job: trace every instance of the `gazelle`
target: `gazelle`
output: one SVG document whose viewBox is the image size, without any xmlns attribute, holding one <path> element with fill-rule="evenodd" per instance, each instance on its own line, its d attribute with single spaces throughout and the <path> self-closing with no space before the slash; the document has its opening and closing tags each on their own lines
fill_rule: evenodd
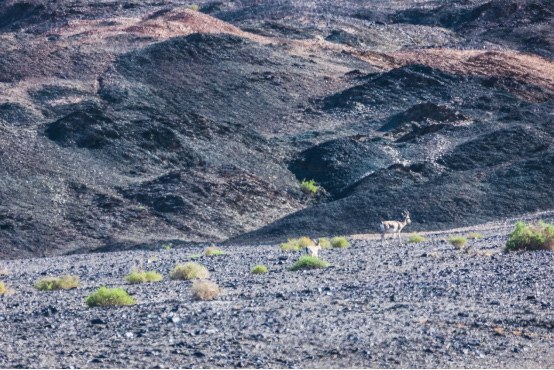
<svg viewBox="0 0 554 370">
<path fill-rule="evenodd" d="M 404 218 L 403 221 L 382 221 L 380 226 L 381 234 L 381 243 L 383 243 L 385 238 L 385 233 L 393 233 L 393 240 L 396 234 L 400 244 L 401 240 L 400 234 L 403 228 L 407 225 L 411 223 L 409 212 L 405 210 L 401 213 Z"/>
<path fill-rule="evenodd" d="M 307 255 L 315 257 L 318 257 L 318 251 L 323 248 L 320 246 L 319 241 L 317 241 L 316 240 L 315 245 L 311 246 L 311 245 L 305 247 L 305 251 Z"/>
</svg>

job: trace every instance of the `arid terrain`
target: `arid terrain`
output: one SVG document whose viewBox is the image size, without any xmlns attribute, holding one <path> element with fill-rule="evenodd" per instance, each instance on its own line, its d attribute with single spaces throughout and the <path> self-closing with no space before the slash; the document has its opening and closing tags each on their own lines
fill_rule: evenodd
<svg viewBox="0 0 554 370">
<path fill-rule="evenodd" d="M 390 240 L 384 247 L 371 235 L 360 235 L 350 239 L 352 247 L 323 250 L 320 256 L 332 264 L 328 269 L 305 271 L 288 271 L 301 252 L 282 252 L 277 245 L 224 247 L 226 255 L 214 257 L 196 257 L 204 248 L 179 245 L 170 250 L 159 248 L 146 251 L 133 251 L 2 261 L 0 267 L 9 270 L 9 275 L 1 278 L 16 292 L 0 298 L 0 322 L 3 334 L 0 338 L 0 367 L 151 368 L 239 368 L 420 367 L 462 368 L 554 368 L 554 286 L 551 277 L 554 272 L 554 254 L 550 252 L 503 253 L 504 245 L 515 219 L 475 227 L 427 234 L 427 242 L 400 246 Z M 168 273 L 175 264 L 192 260 L 207 266 L 213 280 L 223 289 L 221 295 L 213 301 L 194 301 L 190 282 L 167 280 Z M 139 301 L 135 306 L 112 308 L 88 308 L 83 299 L 101 285 L 126 288 Z M 80 288 L 64 291 L 40 292 L 32 286 L 39 278 L 63 274 L 79 275 L 82 281 Z M 135 266 L 163 273 L 165 281 L 130 286 L 123 278 Z M 468 252 L 459 251 L 446 241 L 450 235 L 466 235 L 474 230 L 482 233 L 484 238 L 468 241 Z M 266 275 L 251 275 L 250 269 L 261 262 L 271 269 Z M 552 222 L 554 213 L 529 216 L 529 220 L 543 219 Z"/>
<path fill-rule="evenodd" d="M 0 0 L 0 280 L 10 291 L 0 295 L 0 368 L 338 368 L 436 368 L 554 368 L 554 254 L 550 251 L 505 253 L 505 244 L 517 220 L 554 222 L 554 8 L 551 0 L 348 0 L 333 2 L 318 0 L 242 0 L 220 1 L 147 0 Z M 331 264 L 328 268 L 301 272 L 288 269 L 304 252 L 281 251 L 279 243 L 305 235 L 312 237 L 347 235 L 352 247 L 321 250 L 320 256 Z M 193 300 L 191 282 L 169 280 L 168 273 L 177 264 L 194 260 L 206 266 L 222 292 L 214 301 Z M 412 222 L 403 233 L 420 232 L 428 240 L 404 245 L 391 240 L 382 245 L 377 234 L 381 220 L 397 220 L 408 209 Z M 125 288 L 138 302 L 128 307 L 90 308 L 84 298 L 101 286 Z M 67 274 L 80 276 L 79 288 L 41 292 L 34 287 L 38 279 Z M 134 268 L 160 271 L 164 280 L 136 286 L 123 279 Z M 477 231 L 484 237 L 469 240 L 467 251 L 453 247 L 448 238 Z M 226 251 L 221 257 L 202 256 L 203 249 L 215 243 Z M 301 190 L 302 180 L 313 180 L 320 188 L 314 195 Z M 254 276 L 250 271 L 256 263 L 269 266 L 268 274 Z"/>
<path fill-rule="evenodd" d="M 398 218 L 403 209 L 410 210 L 414 224 L 420 230 L 455 228 L 551 209 L 554 199 L 553 113 L 554 81 L 553 45 L 554 15 L 550 0 L 448 1 L 291 1 L 188 1 L 4 0 L 0 4 L 0 258 L 48 256 L 79 252 L 129 249 L 169 242 L 273 243 L 304 234 L 352 234 L 374 232 L 380 220 Z M 323 186 L 316 197 L 305 196 L 298 186 L 304 178 Z"/>
</svg>

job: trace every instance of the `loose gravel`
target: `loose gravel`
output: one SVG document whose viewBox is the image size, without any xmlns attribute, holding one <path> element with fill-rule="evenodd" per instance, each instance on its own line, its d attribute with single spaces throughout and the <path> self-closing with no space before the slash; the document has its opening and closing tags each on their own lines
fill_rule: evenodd
<svg viewBox="0 0 554 370">
<path fill-rule="evenodd" d="M 199 256 L 204 251 L 196 246 L 167 250 L 118 252 L 35 259 L 1 261 L 0 266 L 11 273 L 0 278 L 16 291 L 0 298 L 0 324 L 3 334 L 0 339 L 0 367 L 166 368 L 253 367 L 315 368 L 338 367 L 554 367 L 554 252 L 502 253 L 509 229 L 505 228 L 484 232 L 484 238 L 468 241 L 469 251 L 460 251 L 448 243 L 449 232 L 428 235 L 428 242 L 404 245 L 389 241 L 384 247 L 376 240 L 353 239 L 351 248 L 322 250 L 321 257 L 332 264 L 328 269 L 292 272 L 288 269 L 302 253 L 281 251 L 278 246 L 225 247 L 225 255 L 214 257 Z M 205 265 L 223 293 L 213 301 L 195 301 L 192 295 L 191 281 L 170 281 L 167 274 L 176 264 L 192 260 Z M 139 301 L 134 307 L 88 308 L 83 299 L 100 286 L 123 287 Z M 77 275 L 82 279 L 80 288 L 64 291 L 39 292 L 33 283 L 44 276 Z M 164 281 L 137 285 L 128 284 L 123 278 L 133 267 L 155 270 L 164 274 Z M 270 270 L 268 274 L 254 275 L 249 272 L 256 264 L 265 264 Z"/>
</svg>

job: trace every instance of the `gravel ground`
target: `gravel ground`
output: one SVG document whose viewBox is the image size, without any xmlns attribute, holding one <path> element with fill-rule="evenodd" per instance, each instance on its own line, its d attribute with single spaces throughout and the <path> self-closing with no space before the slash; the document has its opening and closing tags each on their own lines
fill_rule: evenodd
<svg viewBox="0 0 554 370">
<path fill-rule="evenodd" d="M 427 242 L 402 246 L 390 241 L 383 247 L 375 240 L 353 239 L 349 249 L 322 250 L 322 257 L 332 264 L 324 270 L 294 272 L 287 270 L 301 253 L 280 251 L 278 246 L 225 247 L 225 256 L 198 258 L 209 270 L 224 292 L 214 302 L 193 301 L 190 282 L 170 281 L 166 275 L 176 263 L 191 260 L 191 255 L 201 253 L 201 248 L 185 247 L 168 250 L 121 252 L 1 261 L 0 268 L 9 269 L 9 274 L 0 278 L 16 291 L 0 298 L 0 322 L 3 329 L 0 341 L 0 367 L 85 367 L 89 368 L 224 367 L 283 367 L 287 368 L 362 367 L 554 367 L 554 282 L 554 252 L 502 254 L 502 249 L 511 226 L 481 229 L 485 238 L 469 241 L 469 252 L 461 252 L 447 242 L 448 232 L 433 234 Z M 138 305 L 119 308 L 87 308 L 83 298 L 101 285 L 124 287 L 138 300 Z M 73 274 L 81 276 L 82 287 L 67 291 L 39 292 L 32 285 L 42 276 Z M 164 273 L 165 281 L 140 285 L 128 285 L 123 278 L 134 265 Z M 271 271 L 265 275 L 250 275 L 251 266 L 259 263 L 267 264 Z"/>
</svg>

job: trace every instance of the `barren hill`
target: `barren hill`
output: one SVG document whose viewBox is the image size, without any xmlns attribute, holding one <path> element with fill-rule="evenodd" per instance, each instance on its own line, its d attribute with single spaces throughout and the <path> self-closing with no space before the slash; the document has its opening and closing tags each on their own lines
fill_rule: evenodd
<svg viewBox="0 0 554 370">
<path fill-rule="evenodd" d="M 376 2 L 346 1 L 337 4 L 321 1 L 198 1 L 197 10 L 187 1 L 6 0 L 0 7 L 0 258 L 53 255 L 79 251 L 110 250 L 171 242 L 270 242 L 297 235 L 371 232 L 381 218 L 397 217 L 402 209 L 409 209 L 417 229 L 457 227 L 551 208 L 554 200 L 554 76 L 553 47 L 554 13 L 548 0 Z M 298 184 L 301 179 L 314 179 L 325 188 L 322 195 L 311 200 L 301 193 Z"/>
</svg>

